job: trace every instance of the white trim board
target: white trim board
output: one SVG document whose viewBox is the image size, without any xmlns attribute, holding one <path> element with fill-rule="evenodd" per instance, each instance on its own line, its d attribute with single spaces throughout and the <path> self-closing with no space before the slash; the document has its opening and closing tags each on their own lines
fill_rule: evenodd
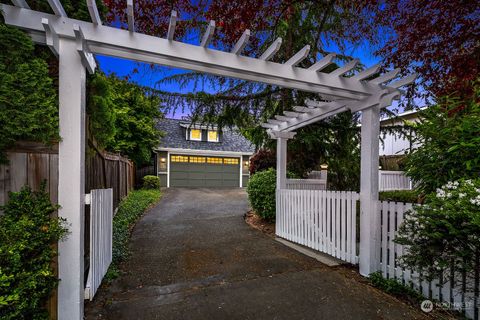
<svg viewBox="0 0 480 320">
<path fill-rule="evenodd" d="M 244 152 L 225 151 L 209 150 L 190 149 L 174 148 L 158 148 L 154 150 L 157 151 L 167 151 L 171 154 L 175 154 L 186 155 L 184 154 L 193 155 L 203 155 L 226 156 L 232 156 L 236 157 L 241 156 L 250 156 L 254 153 Z"/>
</svg>

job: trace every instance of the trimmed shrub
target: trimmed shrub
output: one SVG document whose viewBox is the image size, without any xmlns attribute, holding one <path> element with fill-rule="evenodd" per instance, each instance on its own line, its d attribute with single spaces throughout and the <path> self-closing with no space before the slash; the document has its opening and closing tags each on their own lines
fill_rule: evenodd
<svg viewBox="0 0 480 320">
<path fill-rule="evenodd" d="M 132 191 L 126 198 L 124 198 L 120 204 L 118 211 L 113 220 L 113 233 L 112 256 L 112 262 L 106 276 L 106 280 L 108 281 L 115 278 L 119 275 L 119 264 L 128 257 L 129 253 L 128 248 L 128 244 L 132 228 L 147 209 L 159 200 L 161 195 L 160 190 L 146 189 Z"/>
<path fill-rule="evenodd" d="M 44 183 L 40 191 L 34 192 L 28 187 L 23 187 L 20 192 L 10 193 L 10 199 L 4 207 L 0 208 L 4 212 L 0 217 L 0 318 L 5 320 L 12 319 L 48 319 L 48 312 L 46 308 L 46 304 L 52 292 L 58 284 L 58 280 L 52 267 L 52 260 L 57 254 L 53 246 L 66 235 L 67 231 L 64 220 L 53 216 L 58 207 L 51 203 L 48 195 L 44 190 Z"/>
<path fill-rule="evenodd" d="M 390 201 L 408 203 L 417 203 L 421 202 L 421 195 L 420 191 L 416 190 L 396 190 L 392 191 L 385 191 L 379 192 L 379 200 L 384 201 Z"/>
<path fill-rule="evenodd" d="M 275 198 L 276 184 L 276 170 L 271 168 L 270 169 L 258 172 L 250 177 L 247 187 L 247 192 L 250 203 L 254 211 L 262 218 L 269 221 L 275 220 L 276 204 Z M 290 179 L 296 177 L 288 171 L 287 175 Z"/>
<path fill-rule="evenodd" d="M 159 189 L 160 187 L 160 178 L 157 176 L 151 175 L 147 175 L 143 177 L 143 188 L 146 189 Z"/>
<path fill-rule="evenodd" d="M 258 215 L 264 219 L 271 221 L 275 219 L 275 200 L 276 178 L 276 171 L 270 168 L 270 169 L 263 171 L 259 171 L 250 177 L 247 187 L 248 198 L 253 209 Z"/>
</svg>

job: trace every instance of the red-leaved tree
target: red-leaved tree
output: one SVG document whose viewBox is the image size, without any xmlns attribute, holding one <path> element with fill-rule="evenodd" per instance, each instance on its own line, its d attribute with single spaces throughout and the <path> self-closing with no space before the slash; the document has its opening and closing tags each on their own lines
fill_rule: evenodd
<svg viewBox="0 0 480 320">
<path fill-rule="evenodd" d="M 456 92 L 458 96 L 468 98 L 472 93 L 472 81 L 479 77 L 480 65 L 480 2 L 475 0 L 436 1 L 402 0 L 386 0 L 381 2 L 370 0 L 365 0 L 362 13 L 371 15 L 372 24 L 364 25 L 364 34 L 381 46 L 377 52 L 389 64 L 401 68 L 406 72 L 415 72 L 419 73 L 422 86 L 421 95 L 440 96 Z M 372 27 L 384 35 L 380 37 L 378 32 L 372 32 Z"/>
</svg>

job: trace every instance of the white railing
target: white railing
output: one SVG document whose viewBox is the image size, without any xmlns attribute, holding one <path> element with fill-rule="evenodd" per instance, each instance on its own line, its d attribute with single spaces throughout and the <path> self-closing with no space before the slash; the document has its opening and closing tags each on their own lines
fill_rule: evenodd
<svg viewBox="0 0 480 320">
<path fill-rule="evenodd" d="M 85 299 L 92 300 L 106 273 L 112 260 L 112 232 L 113 210 L 113 189 L 92 189 L 89 199 L 85 202 L 90 202 L 90 265 L 85 292 Z"/>
<path fill-rule="evenodd" d="M 407 177 L 403 171 L 393 171 L 379 170 L 379 191 L 403 190 L 408 190 L 412 189 L 412 183 L 411 179 Z"/>
<path fill-rule="evenodd" d="M 295 190 L 326 190 L 327 182 L 327 180 L 323 179 L 287 179 L 286 182 L 286 189 Z"/>
<path fill-rule="evenodd" d="M 443 283 L 436 281 L 428 282 L 422 279 L 418 273 L 411 270 L 404 269 L 399 266 L 397 260 L 404 252 L 404 246 L 397 244 L 393 241 L 400 225 L 404 219 L 405 213 L 412 208 L 412 204 L 397 203 L 393 202 L 379 201 L 377 207 L 378 213 L 381 217 L 381 226 L 380 259 L 378 268 L 382 273 L 383 277 L 387 279 L 396 279 L 402 283 L 412 287 L 428 298 L 449 304 L 449 307 L 460 310 L 464 307 L 467 318 L 474 318 L 474 310 L 475 300 L 472 293 L 469 292 L 465 293 L 460 290 L 458 284 L 463 283 L 459 276 L 451 281 Z"/>
<path fill-rule="evenodd" d="M 328 254 L 347 262 L 358 263 L 357 244 L 357 216 L 356 211 L 359 194 L 354 192 L 313 190 L 287 190 L 277 190 L 277 201 L 276 234 L 282 238 Z"/>
</svg>

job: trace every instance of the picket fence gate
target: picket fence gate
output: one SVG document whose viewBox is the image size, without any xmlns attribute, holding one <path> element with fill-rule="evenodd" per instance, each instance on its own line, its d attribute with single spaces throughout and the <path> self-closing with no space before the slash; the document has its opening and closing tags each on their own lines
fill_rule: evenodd
<svg viewBox="0 0 480 320">
<path fill-rule="evenodd" d="M 279 237 L 311 248 L 328 254 L 350 263 L 358 263 L 357 236 L 357 203 L 359 199 L 359 194 L 355 192 L 316 190 L 295 190 L 283 189 L 277 191 L 277 207 L 276 232 Z"/>
<path fill-rule="evenodd" d="M 327 180 L 325 179 L 287 179 L 286 181 L 286 185 L 287 189 L 302 190 L 326 190 L 327 188 Z"/>
<path fill-rule="evenodd" d="M 100 285 L 109 267 L 112 260 L 112 242 L 113 202 L 113 189 L 93 189 L 87 197 L 86 203 L 90 205 L 90 265 L 85 292 L 85 299 L 92 300 Z"/>
</svg>

